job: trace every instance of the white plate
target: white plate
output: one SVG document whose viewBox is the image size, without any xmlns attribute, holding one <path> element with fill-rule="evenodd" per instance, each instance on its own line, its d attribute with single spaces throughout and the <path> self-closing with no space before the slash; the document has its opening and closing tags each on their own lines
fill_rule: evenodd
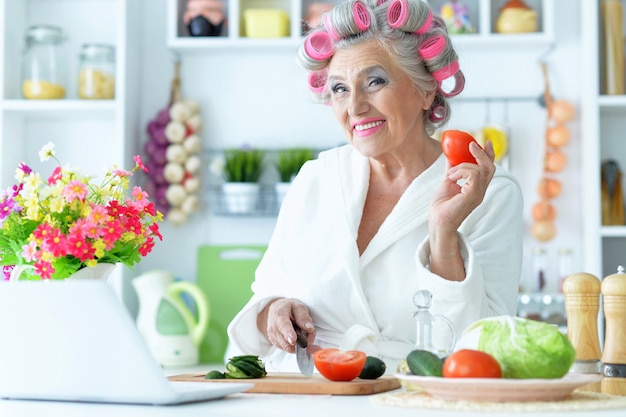
<svg viewBox="0 0 626 417">
<path fill-rule="evenodd" d="M 575 389 L 601 380 L 603 376 L 596 374 L 586 374 L 570 373 L 559 379 L 506 379 L 484 378 L 460 378 L 426 377 L 403 373 L 398 373 L 394 376 L 401 381 L 420 387 L 434 398 L 450 400 L 457 400 L 497 402 L 519 401 L 517 402 L 561 400 L 565 398 Z"/>
</svg>

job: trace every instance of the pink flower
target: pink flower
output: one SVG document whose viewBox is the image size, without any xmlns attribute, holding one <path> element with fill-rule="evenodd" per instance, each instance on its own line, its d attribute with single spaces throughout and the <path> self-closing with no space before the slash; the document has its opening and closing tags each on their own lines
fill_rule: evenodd
<svg viewBox="0 0 626 417">
<path fill-rule="evenodd" d="M 148 173 L 148 170 L 143 163 L 142 158 L 140 155 L 137 155 L 133 157 L 133 159 L 135 162 L 137 167 Z"/>
<path fill-rule="evenodd" d="M 32 234 L 34 238 L 41 242 L 45 241 L 52 233 L 53 231 L 53 227 L 48 223 L 40 223 L 35 229 Z"/>
<path fill-rule="evenodd" d="M 34 263 L 35 273 L 38 275 L 43 279 L 50 279 L 54 270 L 54 269 L 50 263 L 42 260 L 40 260 Z"/>
<path fill-rule="evenodd" d="M 91 211 L 87 218 L 89 222 L 99 225 L 103 224 L 108 219 L 108 215 L 106 207 L 95 204 L 91 204 Z"/>
<path fill-rule="evenodd" d="M 63 190 L 62 194 L 65 198 L 67 202 L 71 202 L 77 199 L 83 201 L 87 195 L 88 191 L 86 185 L 80 181 L 76 180 L 69 182 Z"/>
<path fill-rule="evenodd" d="M 53 185 L 55 184 L 62 179 L 62 172 L 61 174 L 62 168 L 59 166 L 57 166 L 49 177 L 48 180 L 48 185 Z"/>
<path fill-rule="evenodd" d="M 67 250 L 66 245 L 66 238 L 59 228 L 54 228 L 48 235 L 46 239 L 42 243 L 42 250 L 50 253 L 56 258 L 66 255 Z"/>
<path fill-rule="evenodd" d="M 35 241 L 31 241 L 26 245 L 22 246 L 22 255 L 27 262 L 31 262 L 38 259 L 37 254 L 37 244 Z"/>
<path fill-rule="evenodd" d="M 127 177 L 132 175 L 132 173 L 130 171 L 121 169 L 118 169 L 113 171 L 113 174 L 119 177 Z"/>
</svg>

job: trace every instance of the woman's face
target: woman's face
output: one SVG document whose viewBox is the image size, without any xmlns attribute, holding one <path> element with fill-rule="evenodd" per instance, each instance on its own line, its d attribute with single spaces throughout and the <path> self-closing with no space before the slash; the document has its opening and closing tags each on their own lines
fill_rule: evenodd
<svg viewBox="0 0 626 417">
<path fill-rule="evenodd" d="M 331 92 L 331 104 L 336 117 L 344 129 L 350 143 L 362 154 L 369 157 L 375 157 L 387 153 L 402 150 L 404 145 L 414 146 L 417 141 L 427 137 L 423 124 L 423 111 L 430 107 L 434 94 L 427 95 L 417 90 L 408 76 L 393 63 L 388 53 L 373 40 L 354 47 L 337 51 L 332 58 L 328 68 L 328 86 Z"/>
</svg>

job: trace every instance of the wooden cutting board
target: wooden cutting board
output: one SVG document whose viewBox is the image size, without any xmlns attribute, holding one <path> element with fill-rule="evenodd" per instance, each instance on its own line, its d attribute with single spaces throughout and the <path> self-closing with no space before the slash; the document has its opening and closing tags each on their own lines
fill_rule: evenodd
<svg viewBox="0 0 626 417">
<path fill-rule="evenodd" d="M 355 395 L 369 395 L 393 390 L 401 387 L 399 380 L 390 376 L 384 376 L 376 380 L 357 379 L 347 382 L 341 382 L 331 381 L 318 374 L 308 377 L 295 373 L 272 373 L 262 378 L 252 379 L 204 379 L 205 374 L 185 374 L 170 376 L 169 380 L 175 381 L 196 382 L 249 382 L 254 383 L 254 387 L 245 392 L 256 393 L 297 394 Z"/>
</svg>

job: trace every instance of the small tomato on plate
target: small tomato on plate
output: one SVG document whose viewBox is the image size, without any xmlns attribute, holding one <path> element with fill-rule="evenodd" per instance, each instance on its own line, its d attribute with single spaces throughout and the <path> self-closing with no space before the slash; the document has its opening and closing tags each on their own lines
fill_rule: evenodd
<svg viewBox="0 0 626 417">
<path fill-rule="evenodd" d="M 322 375 L 326 378 L 333 381 L 350 381 L 359 376 L 363 369 L 368 356 L 363 352 L 355 350 L 344 351 L 334 348 L 327 348 L 316 351 L 313 355 L 314 365 Z"/>
<path fill-rule="evenodd" d="M 476 350 L 467 349 L 463 349 L 453 353 L 446 358 L 443 364 L 443 377 L 454 378 L 502 378 L 502 371 L 499 362 L 492 356 L 488 353 Z"/>
<path fill-rule="evenodd" d="M 475 158 L 470 152 L 469 147 L 470 143 L 474 142 L 478 143 L 473 136 L 466 132 L 458 130 L 447 130 L 442 133 L 441 139 L 443 152 L 452 166 L 455 166 L 464 162 L 477 163 Z"/>
</svg>

